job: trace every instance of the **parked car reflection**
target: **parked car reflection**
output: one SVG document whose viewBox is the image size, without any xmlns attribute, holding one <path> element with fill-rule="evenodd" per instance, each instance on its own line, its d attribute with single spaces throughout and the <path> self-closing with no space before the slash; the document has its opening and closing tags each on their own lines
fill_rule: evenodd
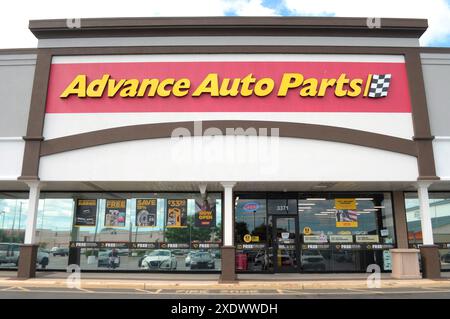
<svg viewBox="0 0 450 319">
<path fill-rule="evenodd" d="M 450 253 L 448 253 L 441 256 L 441 269 L 445 269 L 446 270 L 450 269 Z"/>
<path fill-rule="evenodd" d="M 308 271 L 312 270 L 319 271 L 324 271 L 326 270 L 326 266 L 325 259 L 320 252 L 321 251 L 315 250 L 305 250 L 303 251 L 302 252 L 301 259 L 301 263 L 303 270 Z"/>
<path fill-rule="evenodd" d="M 202 251 L 191 254 L 190 259 L 190 269 L 214 269 L 215 265 L 215 261 L 214 258 L 210 252 L 207 252 Z"/>
<path fill-rule="evenodd" d="M 117 251 L 114 252 L 113 250 L 108 250 L 106 251 L 100 251 L 98 254 L 98 259 L 97 266 L 100 267 L 105 267 L 113 269 L 121 267 L 120 266 L 120 261 L 119 252 Z"/>
<path fill-rule="evenodd" d="M 0 265 L 8 264 L 13 267 L 17 267 L 18 265 L 20 253 L 20 244 L 16 243 L 0 243 Z M 44 249 L 39 248 L 37 254 L 37 258 L 36 263 L 40 268 L 45 269 L 49 263 L 49 254 L 42 250 Z"/>
<path fill-rule="evenodd" d="M 159 249 L 151 252 L 143 257 L 140 263 L 140 268 L 147 270 L 176 270 L 177 266 L 177 260 L 170 250 Z"/>
</svg>

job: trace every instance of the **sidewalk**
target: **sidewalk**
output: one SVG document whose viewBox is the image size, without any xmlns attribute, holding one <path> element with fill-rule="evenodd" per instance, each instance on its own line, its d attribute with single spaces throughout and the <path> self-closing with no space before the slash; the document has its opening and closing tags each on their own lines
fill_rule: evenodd
<svg viewBox="0 0 450 319">
<path fill-rule="evenodd" d="M 231 289 L 315 289 L 348 289 L 367 288 L 367 274 L 239 274 L 237 283 L 219 283 L 219 274 L 162 274 L 152 273 L 148 274 L 138 273 L 81 273 L 81 288 L 132 289 Z M 0 271 L 0 287 L 67 287 L 67 273 L 61 272 L 37 272 L 37 278 L 22 280 L 17 279 L 15 271 Z M 443 277 L 438 280 L 421 279 L 415 280 L 398 280 L 390 278 L 390 274 L 381 274 L 381 288 L 406 288 L 429 287 L 450 288 L 450 273 L 443 273 Z"/>
</svg>

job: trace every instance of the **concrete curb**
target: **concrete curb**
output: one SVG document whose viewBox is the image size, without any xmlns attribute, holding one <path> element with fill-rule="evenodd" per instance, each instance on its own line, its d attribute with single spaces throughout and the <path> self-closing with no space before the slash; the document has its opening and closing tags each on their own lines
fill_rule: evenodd
<svg viewBox="0 0 450 319">
<path fill-rule="evenodd" d="M 317 289 L 355 289 L 368 288 L 366 280 L 328 281 L 313 281 L 309 282 L 303 281 L 286 283 L 280 282 L 247 281 L 230 284 L 220 284 L 215 281 L 201 281 L 197 282 L 187 281 L 147 281 L 115 280 L 100 280 L 84 279 L 81 284 L 81 288 L 88 289 L 97 289 L 101 288 L 106 289 L 140 289 L 144 290 L 157 289 L 195 289 L 199 290 L 214 289 L 226 290 L 237 289 L 252 289 L 265 290 L 272 289 L 283 290 L 294 289 L 298 290 Z M 10 280 L 0 279 L 0 286 L 5 287 L 19 287 L 66 288 L 67 284 L 65 279 L 30 279 L 26 280 L 8 279 Z M 450 291 L 450 280 L 433 280 L 423 279 L 421 280 L 381 280 L 381 288 L 407 288 L 430 287 L 448 287 Z"/>
</svg>

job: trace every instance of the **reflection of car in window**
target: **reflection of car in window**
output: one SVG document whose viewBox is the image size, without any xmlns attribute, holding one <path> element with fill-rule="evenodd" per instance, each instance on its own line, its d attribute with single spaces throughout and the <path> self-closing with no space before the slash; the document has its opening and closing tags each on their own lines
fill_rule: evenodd
<svg viewBox="0 0 450 319">
<path fill-rule="evenodd" d="M 444 269 L 450 269 L 450 253 L 448 253 L 441 256 L 441 268 Z"/>
<path fill-rule="evenodd" d="M 190 267 L 191 260 L 192 256 L 197 252 L 189 252 L 186 257 L 185 260 L 185 267 Z"/>
<path fill-rule="evenodd" d="M 353 261 L 351 252 L 347 251 L 335 251 L 337 252 L 333 252 L 333 256 L 337 263 L 338 262 L 351 262 Z"/>
<path fill-rule="evenodd" d="M 69 254 L 69 249 L 67 248 L 59 248 L 55 249 L 52 249 L 51 252 L 53 256 L 68 256 Z"/>
<path fill-rule="evenodd" d="M 194 253 L 190 257 L 190 269 L 214 269 L 215 265 L 215 261 L 214 258 L 210 252 L 202 251 Z"/>
<path fill-rule="evenodd" d="M 20 244 L 14 243 L 0 243 L 0 264 L 11 264 L 17 268 L 19 260 L 20 252 Z M 37 254 L 37 258 L 36 263 L 40 268 L 45 269 L 49 263 L 49 253 L 45 252 L 39 247 Z"/>
<path fill-rule="evenodd" d="M 280 254 L 279 252 L 277 257 L 279 261 L 281 258 L 281 265 L 284 266 L 295 266 L 295 261 L 289 253 L 288 251 L 284 250 L 282 250 Z"/>
<path fill-rule="evenodd" d="M 120 267 L 120 259 L 118 251 L 116 251 L 116 255 L 113 260 L 114 264 L 114 265 L 111 264 L 112 260 L 111 259 L 112 254 L 112 250 L 107 250 L 105 251 L 99 251 L 98 256 L 97 268 L 98 267 L 116 268 Z"/>
<path fill-rule="evenodd" d="M 144 257 L 140 263 L 140 268 L 148 270 L 176 270 L 177 266 L 177 261 L 175 255 L 172 254 L 170 250 L 159 249 L 153 251 L 146 255 Z"/>
<path fill-rule="evenodd" d="M 301 262 L 303 270 L 312 270 L 325 271 L 326 269 L 325 259 L 318 250 L 304 250 L 303 252 L 302 250 Z"/>
<path fill-rule="evenodd" d="M 269 259 L 269 255 L 262 251 L 263 252 L 258 252 L 254 259 L 254 268 L 257 269 L 263 270 L 267 270 L 268 267 L 270 263 Z"/>
</svg>

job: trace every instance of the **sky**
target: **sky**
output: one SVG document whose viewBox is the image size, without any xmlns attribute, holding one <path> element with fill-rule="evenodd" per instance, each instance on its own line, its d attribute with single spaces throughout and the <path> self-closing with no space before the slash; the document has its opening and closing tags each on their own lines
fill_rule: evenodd
<svg viewBox="0 0 450 319">
<path fill-rule="evenodd" d="M 28 29 L 28 20 L 35 19 L 81 18 L 118 17 L 151 17 L 174 16 L 325 16 L 348 17 L 366 17 L 377 18 L 381 17 L 400 18 L 428 18 L 429 28 L 421 39 L 421 46 L 443 46 L 450 47 L 450 0 L 313 0 L 167 0 L 101 0 L 97 1 L 87 0 L 66 1 L 54 0 L 15 0 L 3 2 L 0 14 L 0 25 L 1 35 L 0 48 L 24 48 L 37 46 L 37 41 Z"/>
</svg>

